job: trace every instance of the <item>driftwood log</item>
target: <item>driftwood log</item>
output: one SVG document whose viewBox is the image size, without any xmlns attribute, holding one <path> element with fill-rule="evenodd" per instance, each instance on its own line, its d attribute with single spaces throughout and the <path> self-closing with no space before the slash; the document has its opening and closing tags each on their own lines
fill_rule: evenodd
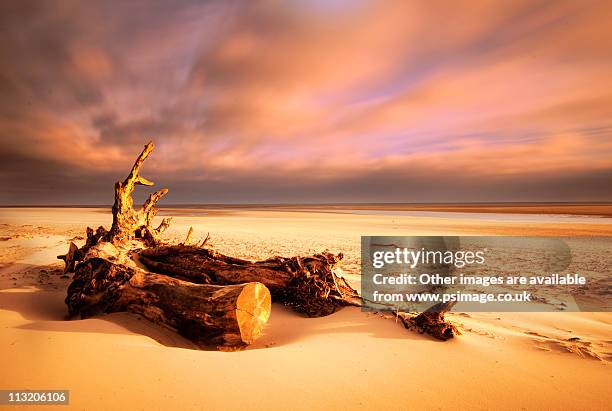
<svg viewBox="0 0 612 411">
<path fill-rule="evenodd" d="M 334 274 L 334 266 L 343 258 L 342 254 L 336 255 L 325 252 L 311 256 L 286 258 L 276 257 L 256 262 L 226 256 L 210 249 L 191 246 L 180 245 L 176 246 L 162 246 L 145 249 L 139 253 L 140 262 L 151 271 L 202 284 L 215 284 L 226 285 L 257 281 L 263 283 L 270 291 L 274 300 L 291 307 L 296 311 L 312 317 L 318 317 L 333 313 L 340 307 L 347 305 L 360 305 L 361 301 L 356 291 L 348 285 L 345 279 Z"/>
<path fill-rule="evenodd" d="M 84 318 L 103 313 L 126 311 L 139 314 L 153 322 L 177 331 L 202 347 L 233 349 L 244 347 L 259 338 L 270 315 L 271 301 L 280 302 L 307 316 L 325 316 L 346 305 L 361 306 L 362 301 L 356 290 L 351 287 L 345 279 L 336 273 L 336 264 L 344 257 L 326 252 L 306 257 L 276 257 L 256 262 L 223 255 L 206 246 L 209 236 L 198 246 L 189 245 L 193 232 L 192 228 L 183 243 L 173 245 L 164 243 L 161 237 L 171 220 L 164 218 L 160 225 L 154 228 L 152 224 L 157 211 L 155 205 L 168 192 L 165 188 L 152 193 L 140 209 L 134 209 L 132 194 L 136 185 L 152 186 L 152 182 L 140 176 L 140 168 L 155 146 L 150 141 L 138 157 L 126 179 L 115 184 L 115 197 L 112 209 L 113 221 L 110 231 L 101 226 L 96 230 L 87 227 L 87 239 L 81 249 L 71 242 L 67 254 L 57 257 L 65 261 L 65 272 L 74 274 L 66 299 L 70 315 Z M 444 313 L 452 307 L 433 307 L 420 315 L 397 313 L 406 328 L 414 328 L 442 340 L 450 338 L 458 331 L 444 320 Z"/>
<path fill-rule="evenodd" d="M 138 268 L 113 263 L 103 258 L 91 258 L 78 265 L 66 299 L 70 314 L 88 316 L 109 312 L 127 311 L 139 314 L 151 321 L 166 326 L 184 335 L 203 347 L 213 346 L 220 347 L 239 347 L 253 342 L 260 334 L 269 317 L 271 305 L 270 294 L 263 284 L 255 282 L 229 286 L 196 284 L 148 272 Z"/>
</svg>

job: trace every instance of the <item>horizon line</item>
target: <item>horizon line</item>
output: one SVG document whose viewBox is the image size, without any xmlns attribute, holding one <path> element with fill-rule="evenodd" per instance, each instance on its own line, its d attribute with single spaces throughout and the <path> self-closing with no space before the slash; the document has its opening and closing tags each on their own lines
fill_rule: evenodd
<svg viewBox="0 0 612 411">
<path fill-rule="evenodd" d="M 201 203 L 193 203 L 195 202 L 160 204 L 156 205 L 159 209 L 176 207 L 199 206 L 197 207 L 208 206 L 326 206 L 349 205 L 393 205 L 416 206 L 481 206 L 526 205 L 612 205 L 612 201 L 518 201 L 462 202 L 457 202 L 269 202 L 249 202 L 209 203 L 205 202 Z M 112 207 L 112 203 L 106 204 L 0 204 L 0 208 L 97 208 Z"/>
</svg>

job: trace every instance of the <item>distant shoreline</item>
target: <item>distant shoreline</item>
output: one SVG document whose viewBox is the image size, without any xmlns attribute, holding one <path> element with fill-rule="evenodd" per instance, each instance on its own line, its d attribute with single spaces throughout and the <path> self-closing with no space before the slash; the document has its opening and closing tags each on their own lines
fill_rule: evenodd
<svg viewBox="0 0 612 411">
<path fill-rule="evenodd" d="M 325 211 L 338 212 L 350 210 L 410 211 L 474 213 L 529 214 L 558 215 L 578 215 L 612 217 L 612 203 L 606 202 L 539 203 L 535 202 L 528 203 L 334 203 L 326 204 L 322 203 L 314 204 L 175 204 L 161 205 L 160 210 L 179 209 L 187 210 L 192 209 L 228 210 L 235 209 L 258 209 L 292 211 Z M 0 209 L 5 208 L 110 208 L 110 205 L 0 205 Z"/>
</svg>

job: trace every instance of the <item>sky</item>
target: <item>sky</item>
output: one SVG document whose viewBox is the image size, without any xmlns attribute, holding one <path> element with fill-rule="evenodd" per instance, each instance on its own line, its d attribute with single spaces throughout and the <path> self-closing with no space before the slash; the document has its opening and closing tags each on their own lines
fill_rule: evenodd
<svg viewBox="0 0 612 411">
<path fill-rule="evenodd" d="M 0 1 L 0 205 L 112 204 L 114 182 L 125 177 L 144 144 L 153 139 L 157 147 L 142 168 L 142 175 L 171 190 L 162 203 L 475 202 L 520 201 L 612 201 L 612 3 L 607 1 L 371 1 L 357 0 L 227 1 Z"/>
</svg>

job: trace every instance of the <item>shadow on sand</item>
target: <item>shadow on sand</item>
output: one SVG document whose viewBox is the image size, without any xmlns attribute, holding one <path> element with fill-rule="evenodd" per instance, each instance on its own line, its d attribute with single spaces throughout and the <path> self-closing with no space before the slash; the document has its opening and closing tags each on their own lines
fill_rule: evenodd
<svg viewBox="0 0 612 411">
<path fill-rule="evenodd" d="M 52 286 L 19 286 L 15 288 L 0 290 L 0 309 L 18 313 L 27 323 L 16 326 L 21 329 L 57 332 L 117 334 L 146 336 L 167 347 L 190 349 L 199 349 L 196 345 L 172 330 L 156 325 L 136 314 L 128 313 L 114 313 L 102 315 L 87 319 L 68 319 L 65 300 L 67 282 L 56 280 Z M 278 304 L 274 304 L 270 319 L 261 338 L 247 349 L 264 349 L 277 347 L 325 334 L 364 334 L 376 338 L 393 339 L 397 338 L 408 339 L 417 339 L 435 342 L 425 337 L 408 331 L 392 320 L 380 318 L 377 314 L 363 312 L 357 307 L 347 307 L 329 316 L 320 318 L 305 318 Z M 27 271 L 31 272 L 38 268 L 45 270 L 46 266 L 30 266 Z M 13 271 L 10 275 L 20 275 Z"/>
</svg>

